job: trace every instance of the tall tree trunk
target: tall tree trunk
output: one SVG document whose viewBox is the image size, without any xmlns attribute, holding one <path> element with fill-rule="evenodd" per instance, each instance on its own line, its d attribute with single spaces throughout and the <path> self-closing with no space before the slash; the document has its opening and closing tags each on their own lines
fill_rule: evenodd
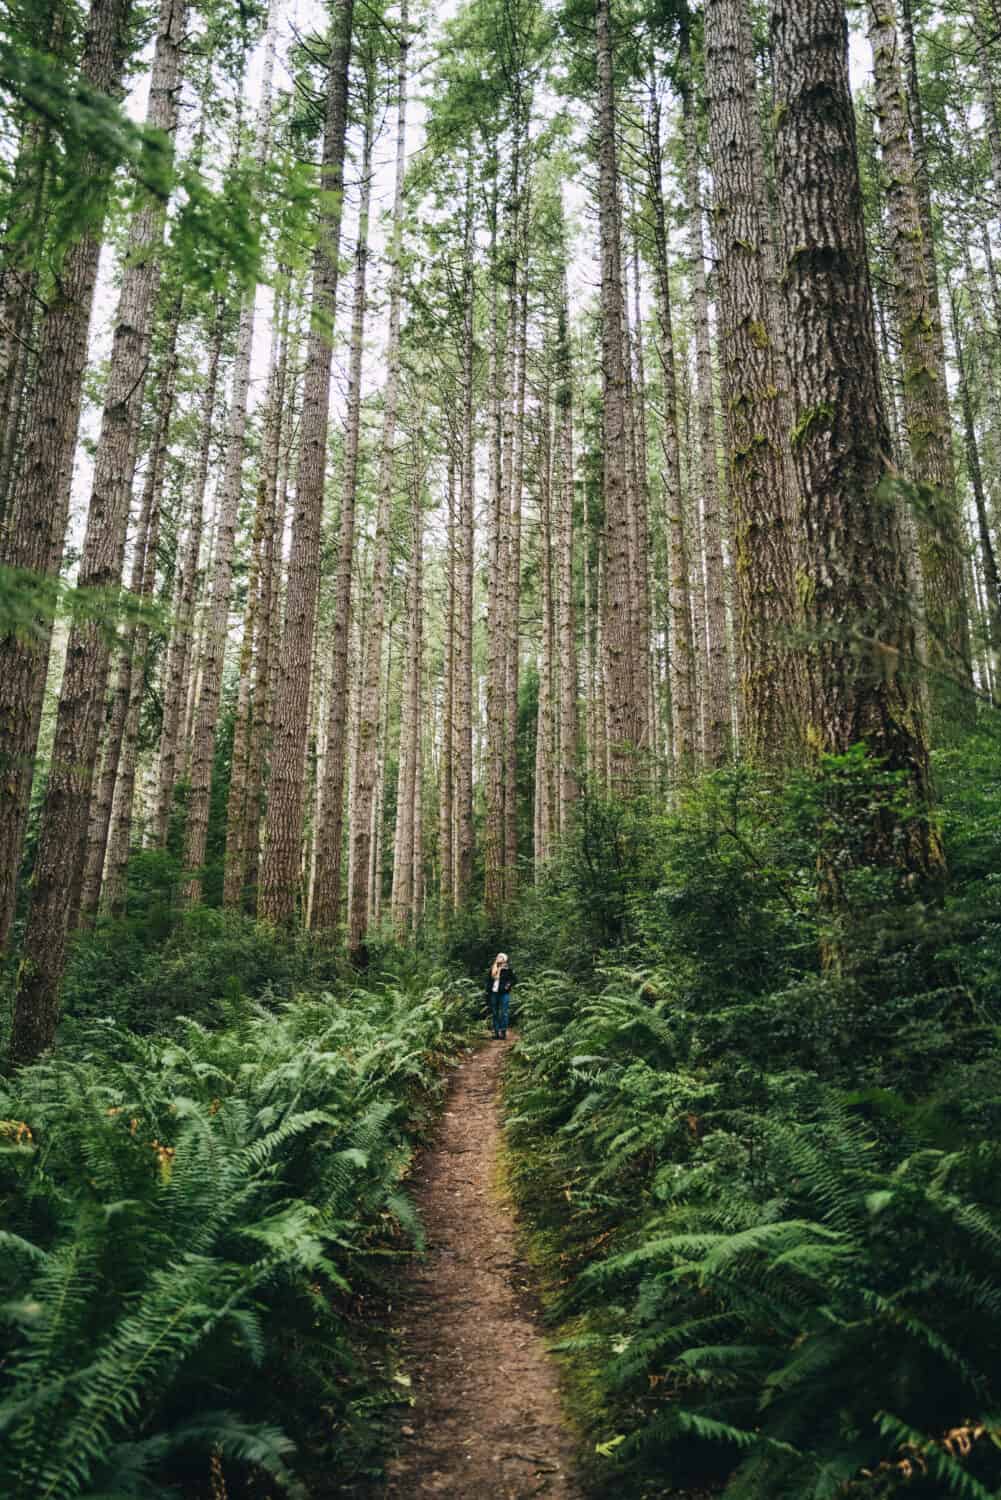
<svg viewBox="0 0 1001 1500">
<path fill-rule="evenodd" d="M 152 839 L 159 848 L 166 845 L 176 783 L 184 769 L 177 763 L 184 727 L 199 581 L 199 566 L 203 540 L 205 500 L 210 459 L 213 442 L 219 370 L 225 333 L 225 304 L 221 295 L 217 298 L 202 397 L 198 454 L 191 494 L 190 513 L 183 560 L 177 586 L 173 625 L 169 642 Z"/>
<path fill-rule="evenodd" d="M 421 725 L 422 600 L 423 579 L 421 551 L 423 544 L 423 519 L 421 503 L 422 475 L 416 461 L 412 477 L 411 556 L 405 595 L 407 624 L 398 762 L 397 807 L 391 909 L 394 930 L 402 936 L 412 925 L 415 899 L 414 876 L 416 795 Z"/>
<path fill-rule="evenodd" d="M 361 194 L 355 264 L 343 481 L 340 515 L 334 615 L 332 627 L 332 660 L 324 785 L 320 800 L 317 842 L 317 876 L 310 925 L 316 930 L 333 930 L 340 920 L 344 801 L 347 753 L 348 655 L 354 564 L 355 515 L 360 441 L 362 362 L 365 316 L 374 103 L 372 79 L 366 109 L 361 165 Z"/>
<path fill-rule="evenodd" d="M 776 73 L 776 168 L 789 313 L 790 367 L 796 426 L 794 449 L 806 543 L 804 565 L 806 625 L 813 639 L 808 655 L 811 693 L 810 743 L 816 750 L 843 753 L 861 740 L 892 769 L 906 772 L 920 808 L 928 799 L 928 763 L 914 670 L 915 638 L 907 604 L 907 570 L 896 510 L 879 495 L 888 471 L 889 431 L 882 400 L 867 261 L 852 98 L 850 93 L 844 0 L 771 0 L 771 27 Z M 921 875 L 939 870 L 942 856 L 929 821 L 919 816 L 902 826 L 890 803 L 884 803 L 864 833 L 865 857 Z"/>
<path fill-rule="evenodd" d="M 134 750 L 145 657 L 149 636 L 149 625 L 136 624 L 129 629 L 120 658 L 100 777 L 92 799 L 86 858 L 79 911 L 89 925 L 99 909 L 116 789 L 120 776 L 127 773 L 129 730 Z M 176 336 L 181 310 L 179 296 L 168 316 L 168 344 L 161 373 L 157 411 L 134 546 L 130 584 L 131 595 L 148 602 L 153 592 L 169 429 L 174 400 L 177 367 Z"/>
<path fill-rule="evenodd" d="M 394 580 L 391 573 L 389 581 L 389 624 L 386 634 L 386 647 L 376 749 L 375 792 L 372 809 L 368 890 L 369 926 L 381 922 L 384 890 L 384 847 L 385 825 L 386 770 L 393 676 L 393 590 Z"/>
<path fill-rule="evenodd" d="M 354 790 L 351 838 L 355 853 L 348 907 L 348 946 L 357 955 L 363 943 L 368 921 L 368 878 L 371 859 L 373 809 L 376 797 L 376 771 L 379 718 L 379 697 L 390 564 L 390 530 L 395 471 L 395 442 L 400 390 L 400 332 L 402 289 L 403 192 L 406 156 L 407 56 L 409 44 L 407 2 L 401 1 L 397 82 L 397 125 L 395 178 L 392 227 L 389 254 L 391 268 L 383 418 L 378 485 L 375 550 L 366 649 L 359 706 L 357 781 Z"/>
<path fill-rule="evenodd" d="M 1001 680 L 1001 585 L 996 556 L 990 531 L 971 391 L 969 363 L 964 346 L 955 291 L 950 296 L 952 332 L 959 378 L 959 392 L 963 419 L 967 468 L 974 499 L 981 561 L 986 597 L 987 651 L 990 667 L 990 677 L 996 694 Z"/>
<path fill-rule="evenodd" d="M 269 762 L 282 617 L 283 544 L 294 439 L 298 424 L 297 384 L 295 370 L 301 332 L 297 319 L 290 328 L 294 290 L 290 280 L 283 297 L 278 363 L 272 392 L 261 485 L 266 505 L 261 575 L 261 595 L 256 627 L 253 726 L 247 749 L 243 884 L 247 911 L 256 914 L 266 774 Z M 282 275 L 292 276 L 288 267 L 282 267 Z"/>
<path fill-rule="evenodd" d="M 455 787 L 456 771 L 454 747 L 456 684 L 457 551 L 458 547 L 456 457 L 461 462 L 461 445 L 453 427 L 447 477 L 447 547 L 443 634 L 442 707 L 438 777 L 439 799 L 439 915 L 444 924 L 454 908 Z"/>
<path fill-rule="evenodd" d="M 647 210 L 653 230 L 655 298 L 658 322 L 657 349 L 660 369 L 664 409 L 661 430 L 663 504 L 668 528 L 670 639 L 670 681 L 675 769 L 685 776 L 695 768 L 696 736 L 694 647 L 689 590 L 690 566 L 680 462 L 677 387 L 666 224 L 662 179 L 661 109 L 656 80 L 651 80 L 644 123 Z"/>
<path fill-rule="evenodd" d="M 503 910 L 505 895 L 506 787 L 505 768 L 509 602 L 510 572 L 511 480 L 514 437 L 517 367 L 517 294 L 519 251 L 516 216 L 520 189 L 520 132 L 515 121 L 512 142 L 509 197 L 510 208 L 503 244 L 499 243 L 496 178 L 491 221 L 490 267 L 491 279 L 490 370 L 488 377 L 493 392 L 489 476 L 490 522 L 488 532 L 486 715 L 486 771 L 484 837 L 484 907 L 489 918 L 496 921 Z M 503 268 L 508 278 L 505 339 L 501 351 L 499 308 Z"/>
<path fill-rule="evenodd" d="M 681 65 L 686 174 L 694 312 L 701 491 L 701 530 L 705 561 L 705 611 L 706 645 L 703 703 L 704 754 L 708 766 L 720 766 L 730 754 L 731 724 L 727 654 L 718 446 L 703 219 L 699 149 L 689 31 L 687 12 L 681 24 Z"/>
<path fill-rule="evenodd" d="M 299 885 L 311 669 L 319 584 L 320 542 L 327 447 L 333 330 L 336 313 L 354 0 L 334 0 L 319 201 L 317 212 L 319 233 L 313 257 L 312 301 L 299 436 L 299 456 L 283 636 L 277 673 L 273 718 L 273 738 L 264 852 L 260 874 L 260 914 L 267 920 L 287 924 L 293 917 Z"/>
<path fill-rule="evenodd" d="M 537 532 L 537 563 L 541 612 L 536 735 L 534 822 L 534 857 L 537 874 L 551 855 L 555 838 L 556 809 L 554 796 L 556 728 L 554 720 L 556 622 L 553 602 L 554 578 L 553 516 L 550 396 L 546 388 L 539 409 L 540 432 L 537 447 L 539 522 Z"/>
<path fill-rule="evenodd" d="M 462 315 L 461 348 L 461 406 L 462 416 L 459 483 L 457 632 L 458 640 L 455 668 L 455 814 L 454 905 L 460 911 L 468 901 L 472 883 L 474 851 L 473 792 L 473 664 L 475 440 L 474 419 L 475 387 L 475 316 L 473 171 L 471 159 L 467 164 L 461 301 Z"/>
<path fill-rule="evenodd" d="M 257 287 L 255 283 L 243 296 L 239 319 L 231 391 L 225 463 L 220 485 L 218 526 L 201 666 L 201 684 L 193 737 L 184 860 L 189 875 L 184 894 L 188 905 L 201 899 L 201 871 L 205 858 L 216 729 L 219 715 L 229 622 L 238 518 L 242 494 L 250 373 L 256 314 Z M 258 185 L 262 180 L 270 148 L 272 89 L 276 48 L 277 0 L 270 3 L 253 157 L 252 180 Z M 239 136 L 235 155 L 239 164 Z"/>
<path fill-rule="evenodd" d="M 107 854 L 103 901 L 110 914 L 119 918 L 125 912 L 128 864 L 130 853 L 140 726 L 150 635 L 150 624 L 141 621 L 136 628 L 134 645 L 130 657 L 129 699 L 122 738 L 117 779 L 115 785 Z M 151 604 L 155 590 L 163 494 L 172 403 L 158 426 L 157 439 L 151 460 L 154 466 L 153 495 L 147 532 L 140 592 L 142 599 Z"/>
<path fill-rule="evenodd" d="M 753 172 L 752 134 L 757 127 L 741 44 L 743 0 L 707 0 L 705 19 L 706 74 L 710 124 L 710 147 L 715 186 L 714 211 L 719 268 L 721 357 L 725 369 L 732 444 L 731 489 L 734 519 L 745 756 L 757 762 L 780 764 L 799 755 L 805 708 L 801 648 L 791 639 L 798 613 L 795 580 L 796 517 L 787 492 L 784 451 L 787 440 L 780 393 L 782 377 L 773 350 L 764 239 Z"/>
<path fill-rule="evenodd" d="M 27 1063 L 52 1044 L 58 1016 L 58 991 L 63 969 L 74 888 L 83 861 L 93 770 L 99 738 L 110 652 L 106 635 L 97 624 L 78 624 L 70 632 L 26 932 L 11 1042 L 12 1062 Z M 144 202 L 133 221 L 117 313 L 100 436 L 95 456 L 92 494 L 78 580 L 81 589 L 96 590 L 119 586 L 136 454 L 136 440 L 148 359 L 150 328 L 159 282 L 166 206 L 156 200 Z M 186 0 L 162 0 L 146 121 L 172 140 L 176 124 L 182 49 L 187 17 Z"/>
<path fill-rule="evenodd" d="M 48 126 L 29 116 L 22 131 L 8 191 L 9 215 L 4 243 L 0 244 L 0 291 L 3 295 L 0 316 L 0 537 L 5 530 L 12 477 L 19 460 L 29 360 L 34 344 L 39 277 L 36 261 L 43 231 L 50 151 Z M 48 50 L 60 51 L 59 39 L 53 35 L 52 15 L 45 16 Z"/>
<path fill-rule="evenodd" d="M 556 628 L 559 647 L 559 702 L 558 713 L 560 754 L 557 775 L 557 825 L 561 838 L 569 833 L 573 807 L 578 797 L 578 676 L 573 582 L 574 530 L 574 481 L 573 370 L 568 327 L 569 318 L 566 267 L 564 262 L 557 315 L 557 386 L 556 390 L 557 500 L 558 513 L 556 570 L 557 614 Z"/>
<path fill-rule="evenodd" d="M 508 580 L 504 594 L 505 616 L 504 638 L 506 661 L 505 679 L 504 806 L 504 905 L 510 909 L 517 896 L 518 858 L 517 736 L 519 715 L 521 610 L 521 548 L 524 477 L 528 298 L 527 271 L 523 271 L 519 278 L 516 327 L 516 367 L 515 422 L 511 466 L 509 502 L 510 510 Z M 518 236 L 522 242 L 524 255 L 524 232 Z"/>
<path fill-rule="evenodd" d="M 963 561 L 962 523 L 956 492 L 942 333 L 935 285 L 929 281 L 929 246 L 926 250 L 910 140 L 908 108 L 901 77 L 893 0 L 869 0 L 869 35 L 873 50 L 876 112 L 885 167 L 889 263 L 902 361 L 905 416 L 916 481 L 923 487 L 918 522 L 933 729 L 937 738 L 950 741 L 971 727 L 975 709 Z"/>
<path fill-rule="evenodd" d="M 596 0 L 596 31 L 598 86 L 598 117 L 599 217 L 601 256 L 601 341 L 603 436 L 603 487 L 605 510 L 605 597 L 602 624 L 602 676 L 605 696 L 610 790 L 619 796 L 631 793 L 636 776 L 635 756 L 642 740 L 642 692 L 634 679 L 635 647 L 631 629 L 630 524 L 627 479 L 626 379 L 623 358 L 623 290 L 619 225 L 619 178 L 617 157 L 613 51 L 609 0 Z"/>
<path fill-rule="evenodd" d="M 642 318 L 642 291 L 638 235 L 634 223 L 633 238 L 633 285 L 634 313 L 632 329 L 632 346 L 635 369 L 633 374 L 636 493 L 634 523 L 637 545 L 637 578 L 639 605 L 637 620 L 638 670 L 641 676 L 645 700 L 646 738 L 647 749 L 655 766 L 658 758 L 657 726 L 652 657 L 650 495 L 647 448 L 648 442 L 646 381 Z"/>
<path fill-rule="evenodd" d="M 103 194 L 87 231 L 67 249 L 38 327 L 34 380 L 17 471 L 13 479 L 8 530 L 2 559 L 8 566 L 50 576 L 58 575 L 64 542 L 103 221 Z M 36 753 L 51 638 L 51 622 L 42 620 L 33 640 L 10 636 L 0 639 L 0 947 L 7 943 L 15 906 L 17 883 Z M 132 0 L 92 0 L 83 47 L 80 76 L 94 90 L 116 99 L 121 94 Z M 103 182 L 107 171 L 95 154 L 80 163 L 81 175 Z"/>
</svg>

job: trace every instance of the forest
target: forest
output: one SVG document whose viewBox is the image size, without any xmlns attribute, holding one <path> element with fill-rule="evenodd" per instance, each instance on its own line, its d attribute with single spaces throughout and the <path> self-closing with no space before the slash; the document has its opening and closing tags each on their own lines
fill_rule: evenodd
<svg viewBox="0 0 1001 1500">
<path fill-rule="evenodd" d="M 0 0 L 0 1494 L 7 1500 L 404 1500 L 425 1495 L 564 1500 L 1000 1500 L 1001 1470 L 1001 0 L 202 0 Z"/>
</svg>

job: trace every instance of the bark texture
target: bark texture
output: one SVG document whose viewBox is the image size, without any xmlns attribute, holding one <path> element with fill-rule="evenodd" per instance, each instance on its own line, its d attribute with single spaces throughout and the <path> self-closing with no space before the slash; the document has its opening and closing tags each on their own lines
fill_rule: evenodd
<svg viewBox="0 0 1001 1500">
<path fill-rule="evenodd" d="M 276 675 L 272 750 L 264 851 L 260 877 L 260 916 L 273 922 L 288 923 L 294 915 L 299 886 L 311 674 L 320 567 L 320 539 L 326 463 L 333 328 L 336 311 L 344 183 L 344 165 L 354 0 L 334 0 L 318 214 L 318 237 L 313 257 L 312 301 L 299 433 L 299 454 L 283 635 Z"/>
<path fill-rule="evenodd" d="M 62 557 L 103 220 L 98 211 L 87 232 L 68 248 L 38 325 L 35 371 L 18 467 L 13 477 L 3 561 L 9 566 L 45 576 L 57 575 Z M 52 627 L 43 619 L 33 641 L 10 637 L 0 640 L 0 946 L 6 944 L 10 931 L 37 745 Z M 84 41 L 80 75 L 89 86 L 116 99 L 121 93 L 131 0 L 92 0 Z M 102 164 L 94 156 L 81 163 L 81 172 L 101 182 Z"/>
<path fill-rule="evenodd" d="M 93 771 L 99 739 L 110 653 L 107 635 L 98 625 L 82 623 L 71 628 L 64 673 L 16 999 L 10 1054 L 15 1065 L 30 1061 L 51 1045 L 58 1017 L 58 992 L 63 970 L 74 890 L 84 857 Z M 159 284 L 165 208 L 159 200 L 143 201 L 132 223 L 118 306 L 78 584 L 87 591 L 116 588 L 120 583 L 153 313 Z M 146 121 L 170 140 L 176 127 L 182 51 L 187 19 L 186 0 L 161 0 Z"/>
<path fill-rule="evenodd" d="M 974 713 L 969 633 L 964 572 L 964 537 L 956 492 L 941 323 L 936 286 L 929 272 L 929 259 L 910 134 L 910 113 L 901 74 L 894 0 L 869 0 L 869 35 L 873 50 L 876 110 L 885 171 L 887 246 L 902 367 L 905 418 L 915 480 L 922 486 L 918 508 L 918 540 L 922 574 L 932 725 L 937 738 L 950 740 L 970 726 Z"/>
<path fill-rule="evenodd" d="M 795 580 L 796 519 L 785 482 L 785 456 L 789 439 L 782 420 L 781 375 L 773 344 L 767 273 L 767 244 L 760 218 L 751 139 L 757 125 L 741 43 L 744 0 L 707 0 L 705 19 L 706 74 L 720 296 L 720 340 L 731 436 L 731 486 L 739 626 L 740 684 L 745 755 L 758 762 L 782 764 L 799 753 L 805 709 L 801 646 L 792 639 L 798 613 Z"/>
<path fill-rule="evenodd" d="M 361 162 L 361 196 L 355 262 L 343 479 L 339 525 L 334 616 L 332 626 L 332 656 L 324 783 L 321 794 L 317 840 L 317 871 L 310 923 L 315 930 L 334 929 L 340 921 L 344 799 L 348 743 L 348 666 L 354 556 L 355 522 L 361 417 L 362 358 L 365 321 L 373 124 L 371 92 L 366 114 Z"/>
<path fill-rule="evenodd" d="M 889 469 L 889 430 L 882 399 L 866 250 L 843 0 L 772 0 L 770 14 L 776 77 L 776 170 L 789 310 L 790 368 L 795 414 L 793 441 L 805 542 L 802 589 L 811 644 L 808 659 L 811 695 L 808 737 L 814 750 L 841 753 L 861 740 L 890 767 L 906 773 L 920 808 L 928 798 L 928 761 L 914 666 L 915 632 L 908 608 L 906 566 L 896 504 L 883 488 Z M 921 874 L 935 874 L 942 858 L 929 822 L 918 816 L 902 829 L 888 804 L 872 820 L 866 841 L 868 857 Z"/>
<path fill-rule="evenodd" d="M 602 475 L 605 510 L 604 606 L 602 612 L 602 668 L 610 790 L 617 795 L 630 795 L 638 775 L 637 758 L 643 739 L 643 687 L 635 681 L 636 644 L 633 638 L 630 600 L 635 581 L 630 575 L 630 521 L 627 482 L 626 372 L 624 363 L 623 290 L 621 259 L 618 170 L 613 48 L 609 0 L 596 0 L 596 30 L 598 85 L 597 143 L 598 148 L 601 267 L 601 347 L 603 446 Z"/>
<path fill-rule="evenodd" d="M 397 125 L 395 179 L 390 254 L 391 267 L 383 419 L 379 468 L 375 550 L 366 642 L 358 716 L 357 775 L 353 786 L 351 839 L 354 850 L 348 909 L 348 941 L 351 952 L 358 954 L 368 927 L 374 812 L 376 802 L 380 691 L 386 607 L 390 570 L 390 528 L 396 464 L 395 445 L 400 393 L 400 334 L 402 291 L 402 243 L 403 193 L 406 151 L 407 57 L 409 42 L 406 0 L 401 7 L 397 84 Z"/>
</svg>

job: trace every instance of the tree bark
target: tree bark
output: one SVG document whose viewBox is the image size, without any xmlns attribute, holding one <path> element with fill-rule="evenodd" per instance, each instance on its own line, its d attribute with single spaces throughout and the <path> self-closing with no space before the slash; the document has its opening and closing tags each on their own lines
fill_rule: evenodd
<svg viewBox="0 0 1001 1500">
<path fill-rule="evenodd" d="M 394 197 L 389 258 L 391 267 L 383 417 L 378 484 L 375 549 L 366 646 L 359 705 L 357 779 L 353 794 L 353 819 L 350 837 L 355 850 L 348 909 L 348 946 L 353 955 L 360 952 L 367 928 L 369 911 L 368 886 L 372 844 L 372 820 L 376 794 L 376 772 L 381 672 L 390 563 L 390 525 L 395 473 L 395 442 L 400 390 L 400 329 L 402 290 L 402 258 L 403 194 L 406 154 L 407 56 L 409 46 L 407 5 L 405 0 L 401 5 L 397 82 L 397 128 Z"/>
<path fill-rule="evenodd" d="M 873 51 L 876 113 L 885 168 L 889 268 L 902 363 L 905 418 L 916 483 L 922 486 L 918 522 L 932 725 L 936 737 L 949 742 L 970 729 L 975 712 L 963 556 L 963 529 L 956 492 L 941 323 L 934 281 L 929 279 L 930 246 L 926 246 L 911 147 L 908 110 L 901 77 L 894 0 L 869 0 L 869 36 Z"/>
<path fill-rule="evenodd" d="M 350 351 L 343 484 L 340 511 L 334 618 L 332 628 L 332 658 L 325 776 L 320 803 L 318 834 L 317 876 L 310 922 L 315 930 L 333 930 L 340 922 L 345 778 L 347 755 L 349 630 L 352 605 L 355 523 L 361 418 L 362 362 L 365 320 L 374 100 L 371 80 L 366 108 L 361 164 L 361 194 L 356 252 Z"/>
<path fill-rule="evenodd" d="M 509 910 L 517 897 L 518 865 L 518 824 L 517 763 L 520 679 L 521 597 L 522 588 L 521 565 L 522 510 L 524 482 L 528 296 L 526 267 L 519 277 L 516 324 L 516 366 L 515 421 L 511 461 L 508 581 L 504 596 L 505 618 L 504 638 L 506 662 L 505 678 L 504 805 L 504 904 Z M 522 210 L 525 222 L 520 226 L 521 261 L 526 257 L 527 203 Z"/>
<path fill-rule="evenodd" d="M 414 881 L 417 781 L 421 724 L 421 693 L 423 582 L 422 558 L 423 518 L 421 502 L 422 475 L 416 462 L 411 482 L 411 554 L 406 593 L 407 624 L 398 762 L 397 805 L 391 908 L 394 929 L 401 938 L 413 924 L 415 893 Z"/>
<path fill-rule="evenodd" d="M 540 432 L 537 447 L 539 518 L 537 533 L 537 563 L 541 617 L 539 658 L 534 801 L 534 856 L 536 876 L 552 854 L 555 838 L 556 809 L 554 797 L 556 729 L 554 720 L 555 679 L 555 643 L 556 633 L 553 578 L 554 566 L 550 395 L 546 388 L 539 409 Z"/>
<path fill-rule="evenodd" d="M 15 1065 L 30 1061 L 52 1044 L 58 1017 L 58 991 L 63 969 L 74 888 L 83 859 L 93 772 L 111 648 L 105 634 L 97 624 L 78 624 L 71 629 L 60 699 L 15 1008 L 10 1054 Z M 117 313 L 100 435 L 95 456 L 93 485 L 78 582 L 81 589 L 92 591 L 117 587 L 120 582 L 152 317 L 160 278 L 160 255 L 166 214 L 161 201 L 145 201 L 133 220 Z M 171 140 L 176 126 L 182 49 L 187 17 L 186 0 L 162 0 L 146 121 Z"/>
<path fill-rule="evenodd" d="M 38 327 L 35 372 L 18 467 L 13 482 L 3 560 L 10 567 L 56 577 L 62 559 L 92 310 L 104 213 L 99 211 L 86 232 L 68 248 Z M 33 641 L 10 636 L 0 641 L 0 948 L 7 943 L 15 907 L 17 883 L 40 724 L 51 637 L 51 620 L 41 619 Z M 121 96 L 132 0 L 92 0 L 83 47 L 80 76 L 90 87 L 115 99 Z M 106 170 L 94 155 L 81 163 L 81 173 L 101 181 Z"/>
<path fill-rule="evenodd" d="M 256 314 L 257 284 L 245 291 L 240 311 L 229 408 L 226 454 L 218 502 L 219 518 L 201 664 L 201 683 L 193 737 L 184 860 L 188 875 L 183 897 L 190 906 L 202 899 L 201 871 L 205 858 L 216 729 L 219 715 L 231 601 L 237 525 L 242 493 L 250 372 Z M 277 33 L 277 0 L 270 2 L 253 157 L 252 181 L 261 183 L 270 148 L 272 91 Z M 239 162 L 239 136 L 235 155 Z"/>
<path fill-rule="evenodd" d="M 731 494 L 733 509 L 745 756 L 759 763 L 780 765 L 798 757 L 806 708 L 801 647 L 792 640 L 798 614 L 795 581 L 796 518 L 786 487 L 785 451 L 788 440 L 780 395 L 782 377 L 772 342 L 773 313 L 769 303 L 766 251 L 753 172 L 752 134 L 757 127 L 741 42 L 743 0 L 707 0 L 705 19 L 706 72 L 720 296 L 720 342 L 731 431 Z"/>
<path fill-rule="evenodd" d="M 299 435 L 299 455 L 283 637 L 277 671 L 273 718 L 273 737 L 264 854 L 261 865 L 259 907 L 263 919 L 286 924 L 293 918 L 299 886 L 312 656 L 319 584 L 320 540 L 326 462 L 333 330 L 336 313 L 354 0 L 334 0 L 331 48 L 318 209 L 318 237 L 313 256 L 312 302 Z"/>
<path fill-rule="evenodd" d="M 183 771 L 177 764 L 184 729 L 185 709 L 188 694 L 195 614 L 200 578 L 199 566 L 203 539 L 205 498 L 213 439 L 219 370 L 225 333 L 225 307 L 223 299 L 218 297 L 210 341 L 202 400 L 198 456 L 192 488 L 188 529 L 183 560 L 176 591 L 173 625 L 169 641 L 153 827 L 153 840 L 156 846 L 165 848 L 176 783 Z"/>
<path fill-rule="evenodd" d="M 642 741 L 642 694 L 632 672 L 636 654 L 631 626 L 630 525 L 627 479 L 626 378 L 623 357 L 623 301 L 613 48 L 609 0 L 596 0 L 596 35 L 598 86 L 598 115 L 599 219 L 601 258 L 601 336 L 603 451 L 602 473 L 605 510 L 605 597 L 602 624 L 602 664 L 610 790 L 618 796 L 630 795 L 637 777 L 636 756 Z"/>
<path fill-rule="evenodd" d="M 145 658 L 149 637 L 149 625 L 136 624 L 129 629 L 120 658 L 100 777 L 92 800 L 86 860 L 81 891 L 80 914 L 89 926 L 99 909 L 117 785 L 121 777 L 130 775 L 129 760 L 131 754 L 131 778 L 134 785 L 134 753 Z M 129 592 L 138 600 L 149 602 L 154 589 L 161 506 L 171 414 L 173 410 L 177 368 L 176 337 L 181 310 L 180 298 L 176 298 L 167 320 L 168 344 L 161 373 L 157 412 L 134 546 Z"/>
<path fill-rule="evenodd" d="M 952 330 L 959 381 L 960 402 L 963 416 L 967 470 L 974 499 L 981 561 L 986 598 L 986 640 L 994 702 L 998 704 L 998 687 L 1001 682 L 1001 583 L 988 518 L 987 507 L 970 384 L 970 371 L 962 334 L 956 296 L 954 291 L 950 298 Z"/>
<path fill-rule="evenodd" d="M 853 105 L 848 78 L 847 29 L 843 0 L 771 0 L 771 27 L 776 73 L 776 169 L 789 314 L 790 366 L 795 419 L 794 452 L 805 535 L 804 588 L 811 698 L 808 741 L 815 750 L 842 753 L 861 741 L 891 769 L 905 772 L 919 809 L 929 800 L 928 761 L 914 669 L 915 637 L 907 600 L 907 572 L 896 507 L 881 490 L 889 472 L 889 432 L 880 387 L 858 168 Z M 938 874 L 942 855 L 929 820 L 919 815 L 902 825 L 889 800 L 877 809 L 864 836 L 864 857 L 921 875 Z"/>
<path fill-rule="evenodd" d="M 475 310 L 473 172 L 471 159 L 467 164 L 464 238 L 462 276 L 461 395 L 462 416 L 459 488 L 458 536 L 459 540 L 457 621 L 455 758 L 455 814 L 454 905 L 460 911 L 469 899 L 472 883 L 474 852 L 473 788 L 473 650 L 474 604 L 475 370 Z"/>
<path fill-rule="evenodd" d="M 701 493 L 701 531 L 705 562 L 705 623 L 706 633 L 705 676 L 703 682 L 703 752 L 708 766 L 722 765 L 731 753 L 731 719 L 728 673 L 717 423 L 714 390 L 708 290 L 705 268 L 705 250 L 699 152 L 688 19 L 687 11 L 682 22 L 680 52 L 692 285 L 693 289 Z"/>
<path fill-rule="evenodd" d="M 573 584 L 575 474 L 573 408 L 573 370 L 568 326 L 569 316 L 566 267 L 564 259 L 557 316 L 557 385 L 556 389 L 557 499 L 558 514 L 556 570 L 557 611 L 556 629 L 559 646 L 559 762 L 557 772 L 557 828 L 562 839 L 568 835 L 574 806 L 578 796 L 578 675 Z"/>
<path fill-rule="evenodd" d="M 456 659 L 458 584 L 457 553 L 458 549 L 456 456 L 461 461 L 461 449 L 457 436 L 453 430 L 452 447 L 448 462 L 446 572 L 443 631 L 442 710 L 438 775 L 439 801 L 439 915 L 444 925 L 454 909 L 455 786 Z"/>
<path fill-rule="evenodd" d="M 689 588 L 690 564 L 681 473 L 678 422 L 678 400 L 669 271 L 667 230 L 664 208 L 660 100 L 655 79 L 650 81 L 644 127 L 647 211 L 653 228 L 655 298 L 658 323 L 657 349 L 663 393 L 664 412 L 661 427 L 663 505 L 668 529 L 670 640 L 670 685 L 675 771 L 686 777 L 694 768 L 697 739 L 696 727 L 694 646 Z"/>
</svg>

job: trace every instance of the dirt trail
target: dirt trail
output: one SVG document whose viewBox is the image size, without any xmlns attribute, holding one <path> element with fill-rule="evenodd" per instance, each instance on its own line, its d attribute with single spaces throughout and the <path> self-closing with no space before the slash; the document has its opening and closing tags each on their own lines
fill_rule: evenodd
<svg viewBox="0 0 1001 1500">
<path fill-rule="evenodd" d="M 495 1171 L 499 1132 L 498 1086 L 509 1043 L 491 1042 L 466 1060 L 456 1072 L 436 1141 L 418 1165 L 413 1190 L 428 1235 L 428 1251 L 401 1288 L 403 1367 L 413 1381 L 414 1405 L 404 1419 L 399 1454 L 387 1467 L 386 1500 L 435 1495 L 475 1500 L 580 1499 L 582 1493 L 573 1477 L 574 1439 L 561 1414 L 557 1389 L 557 1372 L 523 1294 L 528 1280 L 517 1256 L 512 1212 L 496 1192 Z"/>
</svg>

